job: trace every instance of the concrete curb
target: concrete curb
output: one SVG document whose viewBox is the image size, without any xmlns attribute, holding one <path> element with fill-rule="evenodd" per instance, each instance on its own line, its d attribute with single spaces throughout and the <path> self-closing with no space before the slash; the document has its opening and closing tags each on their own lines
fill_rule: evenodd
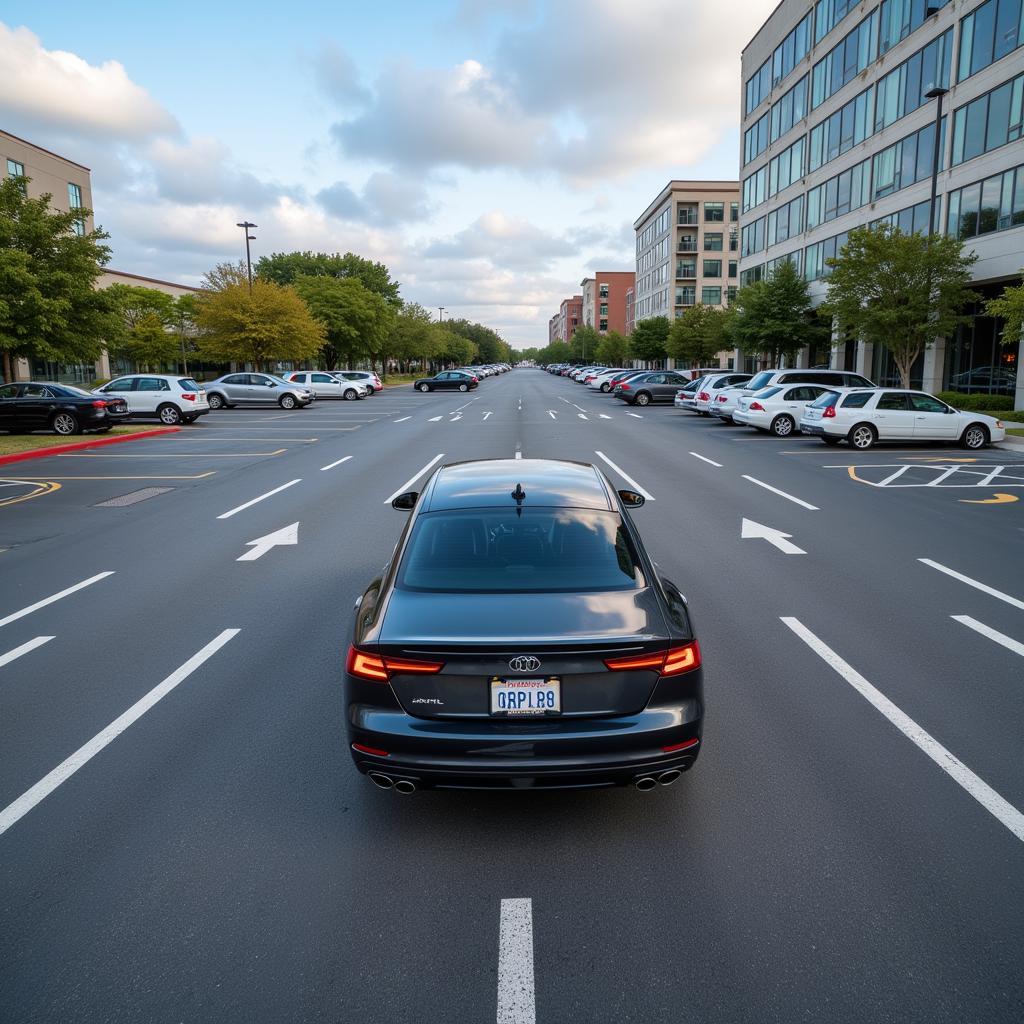
<svg viewBox="0 0 1024 1024">
<path fill-rule="evenodd" d="M 53 446 L 0 456 L 0 466 L 12 463 L 89 448 L 179 432 L 181 427 L 166 427 L 129 434 L 101 437 L 91 440 Z"/>
</svg>

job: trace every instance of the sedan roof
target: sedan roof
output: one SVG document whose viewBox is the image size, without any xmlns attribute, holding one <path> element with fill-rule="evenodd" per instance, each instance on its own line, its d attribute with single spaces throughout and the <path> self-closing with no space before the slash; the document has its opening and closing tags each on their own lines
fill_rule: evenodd
<svg viewBox="0 0 1024 1024">
<path fill-rule="evenodd" d="M 520 486 L 525 494 L 524 505 L 531 507 L 566 507 L 608 510 L 614 508 L 600 473 L 590 464 L 570 461 L 521 459 L 517 460 L 479 460 L 450 464 L 439 470 L 430 489 L 425 512 L 447 509 L 514 506 L 513 492 Z"/>
</svg>

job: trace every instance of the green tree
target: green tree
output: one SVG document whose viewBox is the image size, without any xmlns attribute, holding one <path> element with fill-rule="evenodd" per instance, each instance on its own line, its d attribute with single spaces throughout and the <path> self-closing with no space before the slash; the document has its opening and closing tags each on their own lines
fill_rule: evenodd
<svg viewBox="0 0 1024 1024">
<path fill-rule="evenodd" d="M 768 277 L 741 288 L 731 306 L 728 333 L 735 345 L 749 353 L 765 353 L 775 366 L 784 358 L 791 363 L 802 347 L 824 342 L 830 338 L 830 326 L 812 307 L 807 284 L 790 260 L 779 263 Z"/>
<path fill-rule="evenodd" d="M 388 355 L 397 361 L 401 367 L 407 370 L 413 362 L 419 362 L 423 366 L 427 360 L 438 356 L 443 352 L 444 338 L 433 322 L 431 313 L 417 303 L 404 303 L 392 321 L 389 330 Z"/>
<path fill-rule="evenodd" d="M 666 344 L 669 335 L 670 325 L 668 318 L 664 316 L 658 316 L 641 320 L 636 324 L 630 337 L 634 358 L 645 361 L 658 362 L 666 358 Z"/>
<path fill-rule="evenodd" d="M 479 356 L 476 343 L 469 338 L 463 335 L 450 330 L 447 322 L 443 325 L 435 325 L 435 329 L 441 344 L 441 357 L 446 363 L 456 366 L 472 364 Z"/>
<path fill-rule="evenodd" d="M 82 208 L 69 213 L 50 209 L 50 194 L 28 199 L 23 190 L 27 177 L 9 177 L 0 182 L 0 349 L 4 379 L 13 379 L 13 359 L 18 357 L 39 358 L 67 363 L 93 361 L 99 356 L 106 339 L 118 331 L 119 322 L 114 301 L 106 290 L 95 287 L 103 267 L 110 259 L 110 248 L 103 243 L 109 236 L 100 229 L 78 235 L 77 228 L 92 211 Z"/>
<path fill-rule="evenodd" d="M 683 363 L 691 367 L 706 367 L 717 361 L 717 354 L 729 346 L 728 327 L 730 316 L 728 311 L 715 306 L 697 304 L 688 308 L 672 324 L 666 344 L 666 351 L 678 364 Z"/>
<path fill-rule="evenodd" d="M 548 344 L 545 348 L 540 350 L 539 355 L 539 360 L 546 365 L 556 363 L 567 363 L 572 357 L 572 353 L 568 343 L 558 340 Z"/>
<path fill-rule="evenodd" d="M 374 367 L 382 355 L 390 330 L 392 319 L 391 311 L 382 297 L 366 288 L 357 278 L 322 276 L 298 276 L 294 282 L 294 288 L 306 303 L 314 316 L 325 326 L 325 338 L 320 356 L 328 368 L 337 368 L 343 363 L 350 368 L 356 360 L 367 356 Z"/>
<path fill-rule="evenodd" d="M 150 369 L 155 365 L 178 360 L 179 340 L 172 332 L 175 303 L 174 297 L 156 289 L 117 283 L 106 289 L 114 301 L 122 322 L 121 329 L 107 339 L 110 354 L 130 359 L 136 368 Z"/>
<path fill-rule="evenodd" d="M 390 306 L 397 307 L 400 303 L 398 282 L 392 280 L 388 269 L 384 264 L 366 259 L 350 252 L 343 254 L 305 252 L 277 253 L 262 257 L 256 263 L 255 272 L 260 278 L 285 285 L 294 283 L 299 277 L 328 277 L 342 279 L 355 278 L 368 290 L 381 296 Z"/>
<path fill-rule="evenodd" d="M 174 333 L 184 366 L 184 371 L 188 374 L 188 358 L 196 349 L 196 338 L 198 331 L 196 321 L 199 299 L 198 295 L 191 293 L 179 296 L 175 300 L 171 315 L 171 329 Z"/>
<path fill-rule="evenodd" d="M 477 353 L 476 357 L 482 363 L 507 362 L 512 350 L 496 331 L 481 324 L 461 319 L 451 319 L 443 322 L 446 329 L 467 339 L 475 345 Z"/>
<path fill-rule="evenodd" d="M 248 285 L 248 274 L 245 262 L 239 261 L 235 263 L 227 262 L 218 263 L 203 276 L 202 289 L 211 291 L 219 291 L 231 286 L 244 284 Z"/>
<path fill-rule="evenodd" d="M 325 341 L 325 331 L 321 322 L 314 317 L 296 291 L 267 281 L 254 280 L 251 295 L 247 284 L 228 285 L 220 290 L 202 293 L 197 304 L 196 323 L 200 333 L 197 347 L 203 357 L 215 362 L 251 363 L 259 371 L 269 362 L 310 360 L 319 352 Z"/>
<path fill-rule="evenodd" d="M 835 318 L 841 330 L 847 330 L 865 341 L 889 350 L 899 371 L 902 387 L 909 387 L 911 368 L 918 357 L 938 337 L 949 337 L 959 324 L 969 319 L 963 308 L 977 296 L 969 287 L 975 254 L 965 255 L 961 241 L 953 236 L 908 234 L 886 224 L 874 228 L 862 227 L 852 230 L 838 258 L 825 261 L 832 268 L 824 310 Z"/>
<path fill-rule="evenodd" d="M 568 346 L 571 353 L 570 359 L 585 361 L 597 358 L 598 347 L 602 339 L 602 335 L 592 326 L 583 324 L 574 331 L 568 342 Z"/>
<path fill-rule="evenodd" d="M 987 317 L 1002 318 L 1004 325 L 1000 344 L 1006 346 L 1018 344 L 1024 336 L 1024 284 L 1015 286 L 1007 286 L 999 297 L 986 301 L 985 310 Z"/>
<path fill-rule="evenodd" d="M 611 367 L 624 367 L 631 356 L 632 348 L 630 339 L 616 331 L 610 331 L 601 338 L 597 346 L 596 357 L 602 364 Z"/>
</svg>

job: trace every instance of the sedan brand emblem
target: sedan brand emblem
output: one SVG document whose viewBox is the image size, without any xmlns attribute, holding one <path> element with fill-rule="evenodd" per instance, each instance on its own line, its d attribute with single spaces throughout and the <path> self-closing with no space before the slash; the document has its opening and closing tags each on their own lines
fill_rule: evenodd
<svg viewBox="0 0 1024 1024">
<path fill-rule="evenodd" d="M 540 668 L 541 662 L 536 656 L 519 656 L 509 661 L 509 666 L 512 671 L 519 672 L 533 672 Z"/>
</svg>

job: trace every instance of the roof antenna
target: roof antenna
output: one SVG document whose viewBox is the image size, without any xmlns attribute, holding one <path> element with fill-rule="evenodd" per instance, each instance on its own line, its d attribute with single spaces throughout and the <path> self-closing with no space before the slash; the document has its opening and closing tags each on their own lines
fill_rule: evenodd
<svg viewBox="0 0 1024 1024">
<path fill-rule="evenodd" d="M 517 483 L 515 490 L 510 494 L 519 506 L 526 499 L 526 493 L 523 489 L 521 483 Z"/>
</svg>

